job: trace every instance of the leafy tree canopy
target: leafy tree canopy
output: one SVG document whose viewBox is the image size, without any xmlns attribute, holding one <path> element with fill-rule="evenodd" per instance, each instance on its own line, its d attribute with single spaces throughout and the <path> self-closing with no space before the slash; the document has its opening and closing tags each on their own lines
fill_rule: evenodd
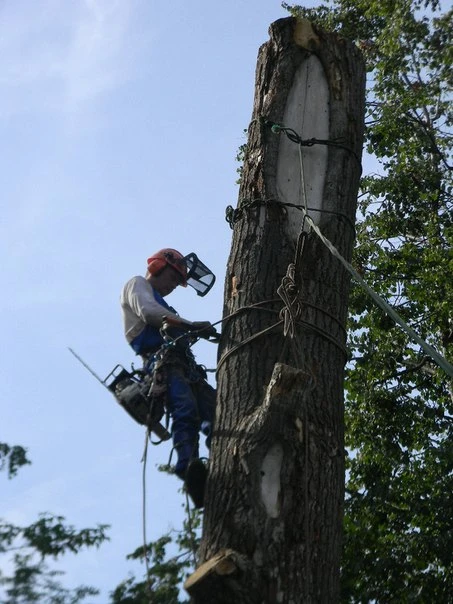
<svg viewBox="0 0 453 604">
<path fill-rule="evenodd" d="M 98 546 L 107 538 L 106 533 L 107 525 L 99 525 L 95 528 L 76 530 L 73 526 L 65 524 L 64 517 L 46 513 L 39 516 L 38 520 L 27 526 L 21 527 L 0 519 L 0 553 L 8 564 L 1 565 L 12 569 L 6 574 L 0 570 L 0 599 L 3 604 L 31 604 L 35 602 L 41 604 L 76 604 L 88 596 L 99 594 L 98 590 L 88 586 L 80 586 L 72 590 L 65 588 L 58 579 L 64 573 L 50 569 L 47 563 L 48 558 L 58 559 L 67 552 L 78 553 L 84 547 Z M 0 470 L 6 471 L 9 477 L 15 476 L 20 467 L 30 463 L 23 447 L 0 443 Z"/>
</svg>

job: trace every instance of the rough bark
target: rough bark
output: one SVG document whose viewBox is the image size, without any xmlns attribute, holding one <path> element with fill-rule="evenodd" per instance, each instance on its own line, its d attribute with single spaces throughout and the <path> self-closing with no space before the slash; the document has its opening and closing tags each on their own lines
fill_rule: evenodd
<svg viewBox="0 0 453 604">
<path fill-rule="evenodd" d="M 269 41 L 260 48 L 257 65 L 255 98 L 238 204 L 245 211 L 237 213 L 225 287 L 224 322 L 218 374 L 218 410 L 212 446 L 200 561 L 207 563 L 186 585 L 195 603 L 263 604 L 308 602 L 329 603 L 338 602 L 342 515 L 344 491 L 343 385 L 349 276 L 305 222 L 304 244 L 295 267 L 295 282 L 289 292 L 301 306 L 290 313 L 298 319 L 285 337 L 280 312 L 285 305 L 276 292 L 296 254 L 297 241 L 303 227 L 300 209 L 274 204 L 257 203 L 247 211 L 245 200 L 278 201 L 302 206 L 304 187 L 309 213 L 324 234 L 348 260 L 352 251 L 363 132 L 365 74 L 361 55 L 353 45 L 331 34 L 314 30 L 308 22 L 287 18 L 271 24 Z M 303 187 L 298 145 L 271 130 L 261 118 L 293 128 L 305 139 L 314 138 L 339 142 L 342 146 L 318 145 L 302 147 Z M 226 553 L 228 572 L 216 572 L 218 557 L 223 561 Z"/>
</svg>

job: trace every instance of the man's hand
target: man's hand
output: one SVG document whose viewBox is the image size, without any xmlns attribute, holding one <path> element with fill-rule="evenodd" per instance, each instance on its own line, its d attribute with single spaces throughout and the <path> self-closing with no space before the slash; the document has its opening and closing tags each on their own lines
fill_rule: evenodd
<svg viewBox="0 0 453 604">
<path fill-rule="evenodd" d="M 197 322 L 192 322 L 190 330 L 197 333 L 202 337 L 207 338 L 219 335 L 216 330 L 209 321 L 199 321 Z"/>
<path fill-rule="evenodd" d="M 164 330 L 169 327 L 186 331 L 200 337 L 214 341 L 219 339 L 220 335 L 209 321 L 205 321 L 191 322 L 179 317 L 168 316 L 164 316 L 163 321 Z"/>
</svg>

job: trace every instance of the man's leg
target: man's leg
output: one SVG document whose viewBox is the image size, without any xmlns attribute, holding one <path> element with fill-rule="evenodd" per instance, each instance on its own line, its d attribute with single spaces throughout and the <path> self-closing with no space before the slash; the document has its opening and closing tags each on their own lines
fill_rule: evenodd
<svg viewBox="0 0 453 604">
<path fill-rule="evenodd" d="M 175 471 L 180 478 L 184 479 L 188 465 L 191 459 L 198 458 L 198 435 L 200 419 L 197 407 L 197 402 L 192 390 L 191 385 L 180 371 L 170 368 L 168 380 L 168 406 L 172 419 L 172 431 L 173 443 L 177 456 L 177 460 Z"/>
<path fill-rule="evenodd" d="M 203 380 L 193 385 L 193 389 L 197 402 L 197 406 L 200 419 L 202 432 L 206 437 L 206 446 L 210 449 L 210 444 L 212 432 L 212 429 L 215 417 L 216 391 L 207 381 Z"/>
</svg>

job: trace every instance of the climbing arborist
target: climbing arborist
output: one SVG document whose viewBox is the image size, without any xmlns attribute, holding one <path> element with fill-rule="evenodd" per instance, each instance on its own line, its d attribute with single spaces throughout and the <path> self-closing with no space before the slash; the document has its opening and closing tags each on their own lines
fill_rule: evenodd
<svg viewBox="0 0 453 604">
<path fill-rule="evenodd" d="M 147 261 L 146 276 L 135 276 L 126 283 L 121 294 L 124 327 L 126 339 L 136 353 L 142 357 L 147 371 L 153 371 L 158 360 L 159 382 L 164 385 L 166 406 L 172 420 L 171 434 L 177 458 L 175 472 L 185 483 L 188 492 L 197 508 L 203 507 L 204 488 L 207 472 L 205 464 L 199 458 L 199 433 L 201 429 L 206 436 L 206 444 L 209 448 L 215 408 L 215 389 L 206 381 L 206 372 L 196 362 L 190 348 L 193 338 L 199 336 L 208 338 L 218 334 L 209 321 L 190 322 L 182 318 L 164 299 L 179 285 L 183 286 L 192 285 L 199 295 L 204 295 L 212 287 L 215 277 L 194 253 L 185 257 L 175 249 L 167 248 L 154 253 Z"/>
</svg>

